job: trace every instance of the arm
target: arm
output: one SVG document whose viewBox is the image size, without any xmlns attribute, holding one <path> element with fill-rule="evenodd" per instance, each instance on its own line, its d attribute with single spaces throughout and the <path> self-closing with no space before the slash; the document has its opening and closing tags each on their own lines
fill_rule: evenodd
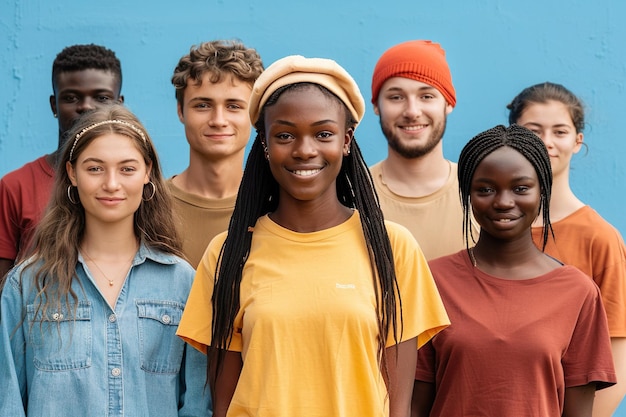
<svg viewBox="0 0 626 417">
<path fill-rule="evenodd" d="M 611 417 L 625 397 L 626 393 L 626 337 L 615 337 L 611 339 L 612 354 L 618 383 L 611 387 L 603 389 L 597 392 L 593 407 L 593 417 Z"/>
<path fill-rule="evenodd" d="M 0 416 L 25 416 L 25 412 L 28 402 L 28 395 L 26 385 L 27 376 L 26 359 L 27 341 L 23 332 L 23 328 L 20 324 L 23 312 L 20 289 L 15 279 L 8 280 L 0 301 L 0 365 L 0 399 Z"/>
<path fill-rule="evenodd" d="M 211 376 L 211 388 L 214 392 L 213 403 L 213 417 L 225 417 L 237 385 L 243 364 L 240 352 L 230 351 L 226 351 L 223 358 L 222 366 L 216 376 L 216 368 L 217 352 L 213 351 L 209 349 L 210 354 L 209 372 Z"/>
<path fill-rule="evenodd" d="M 435 384 L 416 380 L 414 384 L 411 408 L 411 417 L 428 417 L 433 405 L 435 394 Z"/>
<path fill-rule="evenodd" d="M 563 417 L 591 417 L 592 413 L 594 397 L 596 389 L 595 383 L 591 383 L 581 386 L 569 387 L 565 389 Z"/>
<path fill-rule="evenodd" d="M 411 399 L 413 388 L 417 358 L 417 338 L 412 338 L 386 349 L 388 372 L 388 376 L 387 387 L 389 395 L 390 412 L 388 417 L 409 417 L 411 410 Z M 384 371 L 382 375 L 386 375 Z"/>
<path fill-rule="evenodd" d="M 205 354 L 192 347 L 189 343 L 185 343 L 183 365 L 181 368 L 180 379 L 181 388 L 180 392 L 178 416 L 182 417 L 209 416 L 212 406 L 210 392 L 207 385 L 205 384 L 207 373 L 207 358 Z"/>
</svg>

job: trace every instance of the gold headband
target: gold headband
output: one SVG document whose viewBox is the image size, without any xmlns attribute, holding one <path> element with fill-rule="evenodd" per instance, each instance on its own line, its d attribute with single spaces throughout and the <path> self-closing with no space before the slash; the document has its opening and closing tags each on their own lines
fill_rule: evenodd
<svg viewBox="0 0 626 417">
<path fill-rule="evenodd" d="M 76 134 L 74 142 L 70 151 L 69 157 L 69 161 L 71 161 L 77 143 L 82 136 L 89 131 L 99 126 L 107 124 L 120 124 L 126 126 L 130 128 L 134 131 L 143 139 L 144 143 L 147 143 L 146 138 L 144 132 L 138 127 L 128 122 L 121 120 L 115 119 L 110 120 L 106 120 L 95 123 L 86 127 Z"/>
</svg>

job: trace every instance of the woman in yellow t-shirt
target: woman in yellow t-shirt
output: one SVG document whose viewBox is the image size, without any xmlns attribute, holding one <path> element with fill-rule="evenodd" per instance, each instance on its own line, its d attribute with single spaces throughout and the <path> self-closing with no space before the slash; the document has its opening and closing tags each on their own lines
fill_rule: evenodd
<svg viewBox="0 0 626 417">
<path fill-rule="evenodd" d="M 262 73 L 253 88 L 248 110 L 258 132 L 250 151 L 229 230 L 213 239 L 199 265 L 194 284 L 177 333 L 196 348 L 209 354 L 208 374 L 216 416 L 409 416 L 417 349 L 449 323 L 426 262 L 416 241 L 404 227 L 383 220 L 366 164 L 353 134 L 364 113 L 364 101 L 353 78 L 333 60 L 290 56 L 277 61 Z"/>
</svg>

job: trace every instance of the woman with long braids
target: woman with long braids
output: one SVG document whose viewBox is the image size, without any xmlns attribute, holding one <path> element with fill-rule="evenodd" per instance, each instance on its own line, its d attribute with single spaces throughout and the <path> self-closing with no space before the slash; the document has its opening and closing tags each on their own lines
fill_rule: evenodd
<svg viewBox="0 0 626 417">
<path fill-rule="evenodd" d="M 35 233 L 33 255 L 9 272 L 0 303 L 0 416 L 206 416 L 209 412 L 209 395 L 204 393 L 206 357 L 188 346 L 175 335 L 194 276 L 193 268 L 181 258 L 181 244 L 174 226 L 170 197 L 163 180 L 155 148 L 146 130 L 132 113 L 121 105 L 109 105 L 85 114 L 76 122 L 64 147 L 49 206 Z"/>
<path fill-rule="evenodd" d="M 458 170 L 461 198 L 465 216 L 466 250 L 431 261 L 430 266 L 452 324 L 437 335 L 419 353 L 413 402 L 413 416 L 442 416 L 591 417 L 595 391 L 613 385 L 616 381 L 611 354 L 607 322 L 598 287 L 582 272 L 573 266 L 567 266 L 547 255 L 534 244 L 530 228 L 540 212 L 543 219 L 542 248 L 551 235 L 549 206 L 552 178 L 549 155 L 540 138 L 524 127 L 514 125 L 508 128 L 497 126 L 477 135 L 466 144 L 459 157 Z M 470 209 L 481 228 L 475 247 L 470 248 L 468 235 Z"/>
<path fill-rule="evenodd" d="M 584 105 L 578 97 L 562 85 L 549 82 L 545 82 L 525 88 L 509 104 L 509 122 L 525 126 L 541 138 L 548 150 L 553 172 L 553 190 L 550 202 L 550 218 L 554 233 L 547 241 L 545 252 L 563 262 L 577 267 L 593 279 L 600 289 L 607 315 L 614 361 L 619 383 L 597 394 L 594 403 L 594 417 L 611 417 L 626 394 L 626 250 L 623 239 L 619 232 L 593 209 L 580 200 L 571 189 L 569 179 L 571 160 L 583 145 L 585 121 Z M 539 217 L 532 228 L 536 244 L 541 243 L 540 234 L 544 222 Z"/>
<path fill-rule="evenodd" d="M 248 158 L 229 230 L 212 241 L 200 263 L 178 334 L 209 356 L 208 374 L 216 416 L 305 416 L 409 416 L 417 348 L 449 323 L 422 252 L 410 233 L 399 225 L 384 222 L 368 170 L 353 134 L 364 113 L 364 101 L 355 82 L 344 69 L 332 60 L 289 55 L 268 67 L 254 84 L 249 111 L 258 133 Z"/>
</svg>

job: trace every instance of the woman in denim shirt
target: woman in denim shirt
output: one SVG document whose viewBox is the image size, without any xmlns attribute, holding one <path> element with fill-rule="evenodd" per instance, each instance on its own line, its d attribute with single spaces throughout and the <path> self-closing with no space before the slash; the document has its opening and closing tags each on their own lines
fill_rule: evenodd
<svg viewBox="0 0 626 417">
<path fill-rule="evenodd" d="M 208 392 L 204 392 L 206 357 L 183 342 L 175 333 L 193 280 L 194 269 L 181 258 L 181 243 L 176 232 L 169 195 L 165 187 L 154 147 L 145 129 L 132 113 L 119 104 L 87 113 L 77 121 L 63 152 L 64 169 L 58 169 L 50 204 L 37 230 L 31 257 L 19 265 L 8 275 L 0 303 L 0 416 L 211 416 Z"/>
</svg>

